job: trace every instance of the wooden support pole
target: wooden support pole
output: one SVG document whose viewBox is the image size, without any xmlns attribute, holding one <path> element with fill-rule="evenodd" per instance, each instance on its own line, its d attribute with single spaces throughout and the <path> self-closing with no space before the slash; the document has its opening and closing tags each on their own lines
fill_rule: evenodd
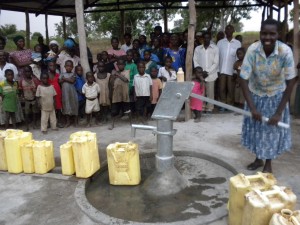
<svg viewBox="0 0 300 225">
<path fill-rule="evenodd" d="M 30 47 L 30 23 L 29 12 L 27 11 L 25 12 L 26 20 L 26 48 L 29 49 Z"/>
<path fill-rule="evenodd" d="M 288 31 L 288 0 L 284 0 L 284 5 L 285 3 L 284 10 L 284 19 L 282 29 L 283 27 L 282 34 L 282 39 L 285 43 L 287 40 L 287 35 L 286 35 Z"/>
<path fill-rule="evenodd" d="M 66 18 L 64 14 L 63 17 L 63 36 L 64 40 L 67 39 L 66 26 Z"/>
<path fill-rule="evenodd" d="M 281 8 L 279 8 L 278 13 L 278 20 L 277 18 L 278 22 L 281 22 Z"/>
<path fill-rule="evenodd" d="M 120 11 L 121 26 L 120 37 L 119 37 L 122 44 L 124 44 L 124 40 L 125 26 L 125 13 L 124 11 Z"/>
<path fill-rule="evenodd" d="M 166 7 L 162 10 L 164 10 L 164 32 L 168 32 L 168 19 L 167 8 Z"/>
<path fill-rule="evenodd" d="M 189 0 L 189 17 L 188 34 L 187 49 L 186 56 L 186 60 L 185 65 L 186 63 L 185 80 L 187 81 L 191 81 L 192 73 L 192 69 L 193 71 L 192 65 L 194 49 L 194 39 L 195 35 L 196 19 L 196 12 L 195 1 L 193 0 Z M 186 101 L 185 108 L 185 121 L 188 121 L 191 117 L 191 113 L 189 101 Z"/>
<path fill-rule="evenodd" d="M 45 26 L 46 40 L 46 44 L 49 45 L 49 38 L 48 23 L 48 15 L 46 12 L 45 17 Z"/>
<path fill-rule="evenodd" d="M 270 0 L 270 18 L 273 18 L 273 0 Z"/>
<path fill-rule="evenodd" d="M 84 77 L 86 73 L 86 72 L 90 71 L 90 69 L 88 59 L 87 51 L 86 34 L 84 24 L 84 11 L 83 0 L 75 0 L 75 5 L 77 24 L 79 40 L 80 59 L 80 62 L 83 68 L 84 72 Z"/>
<path fill-rule="evenodd" d="M 293 51 L 294 57 L 295 65 L 296 67 L 299 62 L 299 47 L 300 49 L 299 42 L 300 35 L 299 30 L 299 0 L 294 0 L 294 14 L 293 21 L 294 25 L 293 38 Z M 296 116 L 299 118 L 300 114 L 299 91 L 300 93 L 300 82 L 298 79 L 298 85 L 295 85 L 295 86 L 291 95 L 291 101 L 290 99 L 291 107 L 291 112 Z M 295 67 L 296 72 L 297 74 L 297 70 Z M 298 76 L 300 75 L 298 72 Z"/>
</svg>

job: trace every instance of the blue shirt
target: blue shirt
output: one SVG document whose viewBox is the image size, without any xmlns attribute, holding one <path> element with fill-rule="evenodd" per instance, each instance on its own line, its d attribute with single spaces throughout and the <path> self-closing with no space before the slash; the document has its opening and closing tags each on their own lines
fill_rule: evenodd
<svg viewBox="0 0 300 225">
<path fill-rule="evenodd" d="M 82 101 L 85 100 L 85 96 L 82 93 L 82 88 L 85 83 L 85 81 L 83 77 L 84 76 L 80 76 L 76 75 L 76 81 L 74 85 L 77 93 L 78 99 L 78 101 Z"/>
<path fill-rule="evenodd" d="M 173 64 L 172 62 L 172 66 L 175 70 L 177 72 L 180 67 L 184 69 L 182 70 L 185 70 L 185 61 L 186 49 L 184 48 L 179 48 L 178 51 L 175 51 L 169 48 L 167 48 L 163 50 L 165 50 L 165 54 L 164 55 L 172 58 Z"/>
</svg>

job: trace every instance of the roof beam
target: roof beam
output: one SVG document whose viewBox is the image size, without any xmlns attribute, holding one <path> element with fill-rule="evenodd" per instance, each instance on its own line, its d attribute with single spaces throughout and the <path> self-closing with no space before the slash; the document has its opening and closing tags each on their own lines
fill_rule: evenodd
<svg viewBox="0 0 300 225">
<path fill-rule="evenodd" d="M 164 7 L 162 6 L 158 6 L 156 7 L 134 7 L 130 8 L 114 9 L 100 9 L 90 10 L 86 10 L 85 13 L 104 12 L 114 12 L 122 10 L 126 11 L 130 10 L 134 11 L 135 10 L 153 10 L 164 9 Z M 242 8 L 249 7 L 264 6 L 261 4 L 248 4 L 246 5 L 226 5 L 226 8 Z M 225 8 L 224 7 L 223 5 L 216 5 L 212 6 L 196 6 L 196 8 L 203 9 L 221 8 Z M 188 9 L 188 6 L 171 6 L 167 8 L 170 9 Z"/>
<path fill-rule="evenodd" d="M 41 11 L 36 13 L 36 16 L 41 15 L 39 14 L 45 13 L 46 10 L 57 2 L 59 1 L 57 0 L 53 0 L 51 1 L 42 8 Z"/>
</svg>

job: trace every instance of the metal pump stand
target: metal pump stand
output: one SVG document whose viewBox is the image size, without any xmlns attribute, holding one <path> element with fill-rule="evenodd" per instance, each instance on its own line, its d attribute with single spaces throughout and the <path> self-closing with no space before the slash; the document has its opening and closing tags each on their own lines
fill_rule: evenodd
<svg viewBox="0 0 300 225">
<path fill-rule="evenodd" d="M 152 118 L 157 120 L 157 126 L 151 126 L 132 124 L 132 136 L 135 136 L 136 129 L 152 130 L 155 135 L 157 135 L 157 152 L 155 157 L 156 159 L 156 169 L 146 180 L 143 185 L 144 190 L 149 194 L 153 196 L 164 196 L 177 193 L 185 188 L 188 183 L 174 166 L 173 143 L 173 137 L 176 133 L 176 131 L 173 127 L 173 123 L 177 118 L 185 101 L 191 93 L 193 86 L 191 82 L 178 83 L 176 82 L 168 82 L 166 85 L 153 113 Z"/>
</svg>

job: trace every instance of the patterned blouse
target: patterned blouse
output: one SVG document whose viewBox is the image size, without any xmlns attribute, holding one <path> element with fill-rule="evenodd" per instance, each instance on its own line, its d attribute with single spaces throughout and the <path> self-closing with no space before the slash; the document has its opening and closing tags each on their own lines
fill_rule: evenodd
<svg viewBox="0 0 300 225">
<path fill-rule="evenodd" d="M 249 87 L 250 91 L 259 96 L 273 96 L 284 91 L 286 88 L 286 84 L 285 80 L 289 80 L 294 78 L 296 76 L 294 63 L 293 54 L 289 46 L 279 41 L 276 41 L 275 49 L 268 58 L 267 58 L 260 41 L 259 42 L 253 43 L 248 49 L 246 54 L 241 68 L 240 77 L 246 80 L 249 80 Z"/>
<path fill-rule="evenodd" d="M 10 53 L 10 58 L 17 58 L 18 61 L 22 63 L 26 62 L 30 62 L 31 61 L 31 57 L 32 51 L 31 49 L 23 49 L 25 50 L 21 50 L 15 51 Z M 15 77 L 15 80 L 19 80 L 23 79 L 24 75 L 24 66 L 20 67 L 17 67 L 18 71 L 18 77 Z"/>
</svg>

